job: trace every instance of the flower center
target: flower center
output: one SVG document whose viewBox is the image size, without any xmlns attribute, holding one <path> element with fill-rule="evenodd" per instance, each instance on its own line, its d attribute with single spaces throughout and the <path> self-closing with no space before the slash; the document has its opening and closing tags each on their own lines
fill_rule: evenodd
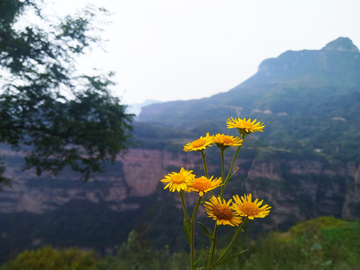
<svg viewBox="0 0 360 270">
<path fill-rule="evenodd" d="M 225 138 L 225 136 L 221 138 L 220 142 L 224 144 L 231 144 L 233 142 L 232 138 L 226 136 Z"/>
<path fill-rule="evenodd" d="M 193 188 L 200 191 L 204 191 L 210 188 L 211 188 L 211 182 L 205 177 L 195 178 L 191 185 L 192 187 Z"/>
<path fill-rule="evenodd" d="M 248 122 L 245 122 L 241 123 L 241 128 L 245 129 L 249 129 L 253 127 L 253 124 Z"/>
<path fill-rule="evenodd" d="M 244 202 L 243 204 L 239 205 L 238 206 L 239 210 L 245 214 L 249 216 L 254 216 L 260 213 L 261 211 L 261 209 L 255 204 L 251 202 Z"/>
<path fill-rule="evenodd" d="M 229 220 L 229 221 L 233 218 L 233 214 L 229 206 L 227 205 L 215 205 L 212 209 L 213 214 L 215 215 L 218 220 Z"/>
<path fill-rule="evenodd" d="M 185 178 L 184 175 L 180 174 L 175 174 L 177 175 L 173 175 L 171 178 L 171 180 L 173 183 L 180 184 L 185 182 Z"/>
<path fill-rule="evenodd" d="M 194 147 L 194 148 L 203 146 L 206 142 L 207 141 L 203 138 L 201 138 L 193 142 L 192 143 L 192 147 Z"/>
</svg>

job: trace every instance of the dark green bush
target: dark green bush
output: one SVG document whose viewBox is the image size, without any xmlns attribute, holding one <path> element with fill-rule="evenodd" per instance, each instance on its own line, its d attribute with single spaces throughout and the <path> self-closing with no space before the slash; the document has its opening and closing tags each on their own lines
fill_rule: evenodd
<svg viewBox="0 0 360 270">
<path fill-rule="evenodd" d="M 83 251 L 78 248 L 62 249 L 58 250 L 53 248 L 49 246 L 45 246 L 37 250 L 27 250 L 19 254 L 16 259 L 5 264 L 1 268 L 1 270 L 38 270 L 42 269 L 51 270 L 97 270 L 96 265 L 98 260 L 95 251 Z"/>
</svg>

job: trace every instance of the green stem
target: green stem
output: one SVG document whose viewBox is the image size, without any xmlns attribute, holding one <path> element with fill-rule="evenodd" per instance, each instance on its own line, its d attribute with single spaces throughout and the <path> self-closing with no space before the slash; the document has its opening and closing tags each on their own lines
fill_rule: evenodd
<svg viewBox="0 0 360 270">
<path fill-rule="evenodd" d="M 215 225 L 213 235 L 211 246 L 209 251 L 209 255 L 206 266 L 206 269 L 210 269 L 209 268 L 212 263 L 213 258 L 216 244 L 216 240 L 218 228 L 218 226 L 216 222 Z"/>
<path fill-rule="evenodd" d="M 224 153 L 225 149 L 221 148 L 221 153 L 220 151 L 221 159 L 221 163 L 222 177 L 222 181 L 223 185 L 221 187 L 221 199 L 223 199 L 224 192 L 225 186 L 225 162 Z"/>
<path fill-rule="evenodd" d="M 233 169 L 234 164 L 238 154 L 242 146 L 243 145 L 240 145 L 237 150 L 233 158 L 228 174 L 224 183 L 226 185 L 227 183 L 230 179 L 231 173 Z"/>
<path fill-rule="evenodd" d="M 190 249 L 191 265 L 191 269 L 193 269 L 194 263 L 194 259 L 195 247 L 194 242 L 195 244 L 194 231 L 194 227 L 196 215 L 198 208 L 201 202 L 202 197 L 200 195 L 193 211 L 191 221 L 191 234 Z"/>
<path fill-rule="evenodd" d="M 185 202 L 184 193 L 184 192 L 182 189 L 179 193 L 179 197 L 180 196 L 183 208 L 185 220 L 186 218 L 189 222 L 190 220 L 187 210 Z"/>
<path fill-rule="evenodd" d="M 205 159 L 206 155 L 203 151 L 202 149 L 200 152 L 202 156 L 203 163 L 203 167 L 205 172 L 205 175 L 208 179 L 209 177 L 207 167 L 206 161 Z"/>
<path fill-rule="evenodd" d="M 242 232 L 249 219 L 247 217 L 244 222 L 242 224 L 238 229 L 235 234 L 228 246 L 224 252 L 218 259 L 215 263 L 215 264 L 220 262 L 221 260 L 227 253 L 235 242 L 240 232 Z"/>
<path fill-rule="evenodd" d="M 197 211 L 199 206 L 201 202 L 202 197 L 200 195 L 196 204 L 192 215 L 191 222 L 194 222 L 195 220 Z"/>
<path fill-rule="evenodd" d="M 184 213 L 184 217 L 190 224 L 191 229 L 190 236 L 190 256 L 191 266 L 191 270 L 193 270 L 193 246 L 194 240 L 193 233 L 193 224 L 190 219 L 188 213 L 185 202 L 184 193 L 184 192 L 182 189 L 179 193 L 179 195 L 181 199 L 182 204 Z"/>
</svg>

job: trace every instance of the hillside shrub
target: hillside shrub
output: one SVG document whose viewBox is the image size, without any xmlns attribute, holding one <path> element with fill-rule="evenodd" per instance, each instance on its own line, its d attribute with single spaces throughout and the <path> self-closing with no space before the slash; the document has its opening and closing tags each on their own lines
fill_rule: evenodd
<svg viewBox="0 0 360 270">
<path fill-rule="evenodd" d="M 93 251 L 83 251 L 78 248 L 62 249 L 58 250 L 53 248 L 50 246 L 46 246 L 36 250 L 27 250 L 19 254 L 16 259 L 5 264 L 0 268 L 2 270 L 38 270 L 42 269 L 51 270 L 97 270 L 96 265 L 98 261 L 97 254 Z"/>
</svg>

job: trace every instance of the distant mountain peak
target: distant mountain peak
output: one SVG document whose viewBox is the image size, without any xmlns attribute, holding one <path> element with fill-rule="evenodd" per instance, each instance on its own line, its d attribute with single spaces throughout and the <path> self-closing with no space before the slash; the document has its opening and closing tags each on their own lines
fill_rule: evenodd
<svg viewBox="0 0 360 270">
<path fill-rule="evenodd" d="M 346 37 L 339 37 L 339 38 L 327 44 L 322 50 L 333 51 L 340 51 L 355 52 L 359 52 L 359 49 L 353 44 L 352 40 Z"/>
<path fill-rule="evenodd" d="M 353 83 L 360 84 L 359 71 L 360 73 L 360 53 L 358 48 L 353 44 L 352 40 L 346 37 L 340 37 L 328 43 L 325 47 L 320 50 L 287 51 L 283 53 L 276 58 L 265 59 L 260 65 L 257 73 L 240 85 L 248 87 L 260 83 L 279 83 L 286 84 L 296 82 L 301 82 L 302 86 L 318 84 L 319 86 L 349 83 Z"/>
</svg>

